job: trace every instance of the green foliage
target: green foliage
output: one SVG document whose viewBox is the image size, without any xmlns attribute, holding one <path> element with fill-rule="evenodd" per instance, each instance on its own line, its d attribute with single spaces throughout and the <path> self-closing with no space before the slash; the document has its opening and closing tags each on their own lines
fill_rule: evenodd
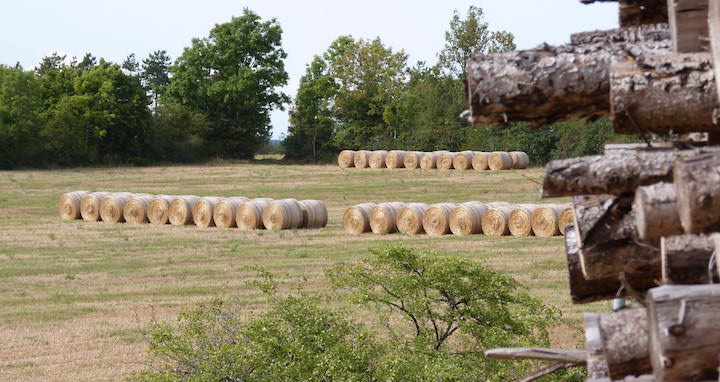
<svg viewBox="0 0 720 382">
<path fill-rule="evenodd" d="M 155 110 L 152 143 L 152 158 L 162 162 L 194 162 L 205 158 L 208 154 L 204 137 L 209 130 L 209 124 L 204 114 L 191 111 L 173 102 L 166 102 L 159 105 Z"/>
<path fill-rule="evenodd" d="M 377 250 L 361 264 L 340 266 L 326 271 L 334 286 L 349 290 L 362 311 L 377 312 L 383 319 L 384 332 L 345 317 L 351 313 L 326 308 L 317 299 L 301 294 L 281 296 L 271 275 L 262 270 L 255 286 L 267 297 L 268 307 L 264 313 L 241 312 L 216 301 L 180 315 L 177 325 L 157 324 L 150 330 L 150 351 L 162 363 L 152 371 L 145 371 L 134 376 L 135 381 L 353 381 L 447 381 L 508 380 L 526 374 L 530 365 L 526 362 L 493 362 L 484 360 L 482 350 L 488 347 L 514 345 L 547 345 L 547 328 L 555 323 L 557 312 L 531 297 L 512 278 L 470 262 L 436 255 L 430 252 L 420 253 L 400 247 Z M 405 323 L 393 318 L 394 313 L 405 318 Z"/>
<path fill-rule="evenodd" d="M 170 76 L 169 78 L 171 59 L 165 50 L 157 50 L 149 54 L 148 58 L 142 60 L 142 68 L 141 77 L 143 85 L 146 89 L 150 91 L 153 99 L 154 105 L 157 109 L 159 97 L 163 95 L 170 82 Z"/>
<path fill-rule="evenodd" d="M 41 125 L 39 111 L 43 102 L 40 96 L 40 84 L 32 72 L 26 72 L 19 66 L 12 68 L 0 65 L 0 169 L 7 169 L 19 166 L 29 166 L 39 159 L 42 145 L 39 141 L 38 133 Z"/>
<path fill-rule="evenodd" d="M 287 83 L 288 76 L 285 70 L 283 61 L 287 55 L 281 47 L 282 29 L 275 19 L 263 22 L 259 16 L 246 8 L 241 17 L 233 17 L 230 22 L 215 25 L 206 38 L 192 40 L 191 46 L 185 49 L 172 68 L 173 76 L 167 94 L 176 102 L 195 112 L 203 113 L 207 118 L 211 129 L 205 138 L 210 152 L 215 155 L 240 158 L 250 158 L 269 138 L 270 109 L 281 106 L 289 99 L 277 89 Z"/>
</svg>

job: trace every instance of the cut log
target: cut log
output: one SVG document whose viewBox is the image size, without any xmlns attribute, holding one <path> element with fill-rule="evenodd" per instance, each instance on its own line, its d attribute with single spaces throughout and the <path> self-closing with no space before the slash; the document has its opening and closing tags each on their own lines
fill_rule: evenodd
<svg viewBox="0 0 720 382">
<path fill-rule="evenodd" d="M 716 131 L 720 130 L 713 117 L 713 112 L 717 103 L 717 94 L 713 69 L 709 52 L 677 55 L 671 54 L 648 55 L 622 60 L 612 65 L 610 83 L 610 97 L 613 119 L 613 128 L 616 133 L 636 134 L 641 133 L 656 133 L 660 134 Z"/>
<path fill-rule="evenodd" d="M 668 18 L 673 46 L 674 53 L 684 53 L 705 52 L 709 50 L 708 37 L 708 0 L 668 0 Z"/>
<path fill-rule="evenodd" d="M 669 26 L 666 20 L 657 23 L 649 24 L 605 30 L 599 30 L 583 32 L 571 34 L 570 41 L 570 45 L 598 44 L 619 43 L 623 42 L 634 43 L 641 43 L 647 41 L 659 41 L 668 40 L 671 38 Z"/>
<path fill-rule="evenodd" d="M 714 282 L 718 282 L 718 275 L 714 267 L 710 271 L 710 263 L 712 255 L 715 249 L 715 244 L 710 236 L 706 235 L 680 235 L 676 236 L 669 236 L 661 238 L 661 256 L 662 280 L 664 284 L 688 285 L 693 284 L 707 284 L 710 280 L 711 274 Z"/>
<path fill-rule="evenodd" d="M 709 0 L 708 19 L 708 24 L 711 56 L 712 56 L 716 85 L 716 89 L 718 94 L 718 98 L 720 101 L 720 0 Z"/>
<path fill-rule="evenodd" d="M 668 285 L 651 289 L 647 295 L 648 323 L 650 338 L 650 355 L 656 380 L 661 381 L 693 381 L 718 379 L 718 355 L 720 351 L 720 292 L 720 285 L 687 285 L 677 286 Z"/>
<path fill-rule="evenodd" d="M 485 358 L 492 360 L 539 360 L 571 363 L 581 365 L 586 363 L 586 352 L 582 350 L 560 349 L 536 348 L 496 348 L 484 351 Z"/>
<path fill-rule="evenodd" d="M 584 319 L 585 327 L 588 374 L 588 379 L 608 377 L 615 379 L 652 371 L 650 356 L 648 349 L 649 341 L 647 333 L 647 311 L 643 308 L 623 310 L 619 312 L 606 314 L 586 313 Z"/>
<path fill-rule="evenodd" d="M 624 27 L 627 26 L 649 24 L 654 23 L 667 22 L 668 18 L 667 0 L 619 0 L 619 24 Z M 580 0 L 580 3 L 589 4 L 596 2 L 618 2 L 618 0 Z"/>
<path fill-rule="evenodd" d="M 598 117 L 610 112 L 609 85 L 611 63 L 626 56 L 665 53 L 670 51 L 670 40 L 636 43 L 621 42 L 617 43 L 554 46 L 542 45 L 537 49 L 488 54 L 474 54 L 469 60 L 467 66 L 468 101 L 470 105 L 469 121 L 477 125 L 502 124 L 518 121 L 529 121 L 535 126 L 585 117 Z"/>
<path fill-rule="evenodd" d="M 720 152 L 720 148 L 707 147 L 702 148 L 683 150 L 659 149 L 614 152 L 604 155 L 589 156 L 550 161 L 545 168 L 542 197 L 555 197 L 581 195 L 606 194 L 620 195 L 626 193 L 634 193 L 637 187 L 665 181 L 673 181 L 673 164 L 677 159 L 692 157 L 705 153 Z"/>
<path fill-rule="evenodd" d="M 680 219 L 683 228 L 686 233 L 702 233 L 712 229 L 720 227 L 720 155 L 705 154 L 693 157 L 688 159 L 678 160 L 674 168 L 673 175 L 677 196 L 677 202 Z"/>
<path fill-rule="evenodd" d="M 641 240 L 658 239 L 663 236 L 676 235 L 683 233 L 683 229 L 679 218 L 675 188 L 672 183 L 662 182 L 647 186 L 638 187 L 633 204 L 633 211 L 635 211 L 635 224 L 638 236 Z"/>
<path fill-rule="evenodd" d="M 570 225 L 566 228 L 566 232 L 564 240 L 567 259 L 569 287 L 572 301 L 575 304 L 583 304 L 603 300 L 608 300 L 618 297 L 625 297 L 627 291 L 621 287 L 621 283 L 617 277 L 610 277 L 602 279 L 592 280 L 585 279 L 580 261 L 580 252 L 577 242 L 577 231 Z M 643 291 L 656 286 L 653 280 L 648 278 L 643 275 L 629 275 L 626 277 L 628 284 L 638 291 Z"/>
</svg>

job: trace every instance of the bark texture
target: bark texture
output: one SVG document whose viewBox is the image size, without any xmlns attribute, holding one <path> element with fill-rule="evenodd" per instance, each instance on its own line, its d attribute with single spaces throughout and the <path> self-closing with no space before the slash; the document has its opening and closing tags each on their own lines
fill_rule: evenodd
<svg viewBox="0 0 720 382">
<path fill-rule="evenodd" d="M 669 27 L 666 21 L 664 22 L 628 27 L 624 27 L 607 30 L 599 30 L 576 33 L 571 35 L 570 40 L 571 45 L 620 43 L 624 42 L 631 43 L 640 43 L 648 41 L 658 41 L 669 40 L 671 36 Z"/>
<path fill-rule="evenodd" d="M 715 268 L 709 269 L 710 261 L 715 248 L 715 244 L 709 235 L 678 235 L 676 236 L 669 236 L 661 238 L 661 256 L 662 280 L 664 284 L 686 285 L 697 284 L 708 284 L 712 275 L 713 282 L 718 282 L 718 275 Z"/>
<path fill-rule="evenodd" d="M 662 182 L 651 185 L 638 187 L 633 204 L 633 210 L 635 213 L 635 224 L 638 236 L 642 240 L 658 239 L 664 236 L 683 234 L 683 230 L 678 213 L 675 186 L 671 183 Z"/>
<path fill-rule="evenodd" d="M 647 296 L 651 359 L 656 380 L 661 381 L 685 381 L 718 380 L 718 356 L 720 349 L 720 285 L 694 285 L 672 286 L 668 285 L 652 289 Z"/>
<path fill-rule="evenodd" d="M 678 160 L 673 171 L 674 184 L 676 188 L 678 209 L 682 226 L 686 233 L 701 233 L 720 227 L 720 155 L 707 154 L 690 157 L 686 159 Z"/>
<path fill-rule="evenodd" d="M 639 133 L 655 133 L 659 134 L 718 131 L 720 127 L 713 118 L 717 102 L 717 94 L 713 69 L 709 53 L 677 54 L 662 54 L 631 57 L 615 63 L 612 67 L 610 83 L 610 97 L 613 119 L 613 128 L 616 133 L 634 134 Z"/>
</svg>

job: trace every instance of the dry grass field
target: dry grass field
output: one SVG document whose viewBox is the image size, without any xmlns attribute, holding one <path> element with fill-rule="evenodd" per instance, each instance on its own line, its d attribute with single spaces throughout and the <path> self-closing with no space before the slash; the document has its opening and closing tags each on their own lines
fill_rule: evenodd
<svg viewBox="0 0 720 382">
<path fill-rule="evenodd" d="M 340 219 L 346 207 L 366 201 L 447 202 L 479 201 L 539 202 L 539 185 L 542 169 L 493 172 L 397 170 L 343 170 L 335 166 L 306 166 L 256 163 L 230 164 L 222 163 L 204 166 L 188 166 L 0 172 L 0 381 L 88 381 L 121 380 L 134 371 L 145 367 L 148 344 L 142 333 L 153 320 L 174 320 L 178 312 L 218 296 L 241 303 L 247 309 L 262 309 L 262 297 L 245 283 L 255 275 L 247 266 L 259 264 L 279 274 L 283 287 L 301 287 L 315 294 L 327 288 L 322 269 L 337 263 L 355 261 L 366 255 L 368 248 L 396 244 L 436 250 L 440 253 L 470 259 L 509 273 L 529 286 L 531 292 L 562 310 L 567 323 L 553 331 L 555 346 L 576 347 L 582 340 L 580 312 L 603 309 L 608 305 L 574 306 L 569 301 L 562 238 L 464 237 L 415 237 L 399 235 L 345 235 Z M 172 194 L 322 199 L 327 203 L 330 221 L 326 229 L 273 232 L 243 232 L 233 229 L 92 223 L 60 221 L 55 203 L 63 192 L 82 189 Z"/>
</svg>

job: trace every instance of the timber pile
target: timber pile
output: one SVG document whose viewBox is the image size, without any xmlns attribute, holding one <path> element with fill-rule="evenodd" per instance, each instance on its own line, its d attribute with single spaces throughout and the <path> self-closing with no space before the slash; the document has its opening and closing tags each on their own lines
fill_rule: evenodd
<svg viewBox="0 0 720 382">
<path fill-rule="evenodd" d="M 720 129 L 720 86 L 720 0 L 619 0 L 620 29 L 573 34 L 570 44 L 557 47 L 544 46 L 531 50 L 472 56 L 467 66 L 469 120 L 476 124 L 530 121 L 532 126 L 582 117 L 612 116 L 615 133 L 645 134 L 648 144 L 608 145 L 603 155 L 558 160 L 547 163 L 542 197 L 572 197 L 573 226 L 568 226 L 564 237 L 572 302 L 579 304 L 601 300 L 632 298 L 638 307 L 625 310 L 619 300 L 614 301 L 615 312 L 585 315 L 586 350 L 508 348 L 488 350 L 486 356 L 492 359 L 533 359 L 557 362 L 523 380 L 530 381 L 560 368 L 587 365 L 589 381 L 693 381 L 718 380 L 720 345 L 720 268 L 715 257 L 720 247 L 720 148 L 717 133 Z M 707 135 L 702 144 L 688 142 L 699 133 Z M 584 3 L 610 0 L 580 0 Z"/>
<path fill-rule="evenodd" d="M 496 152 L 464 151 L 458 152 L 442 151 L 428 152 L 395 150 L 389 151 L 381 150 L 371 151 L 363 150 L 359 151 L 343 150 L 338 155 L 338 164 L 340 168 L 367 168 L 378 169 L 382 168 L 395 169 L 405 168 L 410 169 L 438 169 L 447 170 L 451 169 L 462 170 L 476 169 L 480 171 L 493 170 L 527 169 L 531 163 L 528 154 L 522 151 L 504 152 Z"/>
<path fill-rule="evenodd" d="M 572 225 L 572 220 L 568 221 L 567 216 L 573 217 L 571 205 L 555 204 L 511 204 L 504 202 L 495 202 L 485 203 L 476 201 L 461 203 L 438 203 L 434 204 L 394 202 L 358 204 L 347 209 L 343 216 L 344 231 L 350 234 L 360 234 L 370 232 L 378 234 L 401 233 L 408 235 L 426 234 L 430 236 L 442 236 L 448 234 L 459 236 L 482 234 L 489 236 L 529 236 L 550 237 L 565 234 L 568 224 Z"/>
<path fill-rule="evenodd" d="M 187 225 L 194 224 L 199 227 L 237 228 L 243 231 L 267 228 L 271 230 L 303 228 L 321 228 L 326 226 L 328 221 L 327 208 L 323 201 L 315 200 L 305 200 L 287 199 L 274 201 L 267 198 L 249 199 L 245 197 L 210 197 L 138 194 L 123 192 L 99 192 L 73 191 L 61 195 L 58 206 L 61 219 L 66 220 L 82 219 L 86 221 L 103 221 L 107 223 L 126 223 L 140 224 L 147 223 L 158 224 Z"/>
</svg>

